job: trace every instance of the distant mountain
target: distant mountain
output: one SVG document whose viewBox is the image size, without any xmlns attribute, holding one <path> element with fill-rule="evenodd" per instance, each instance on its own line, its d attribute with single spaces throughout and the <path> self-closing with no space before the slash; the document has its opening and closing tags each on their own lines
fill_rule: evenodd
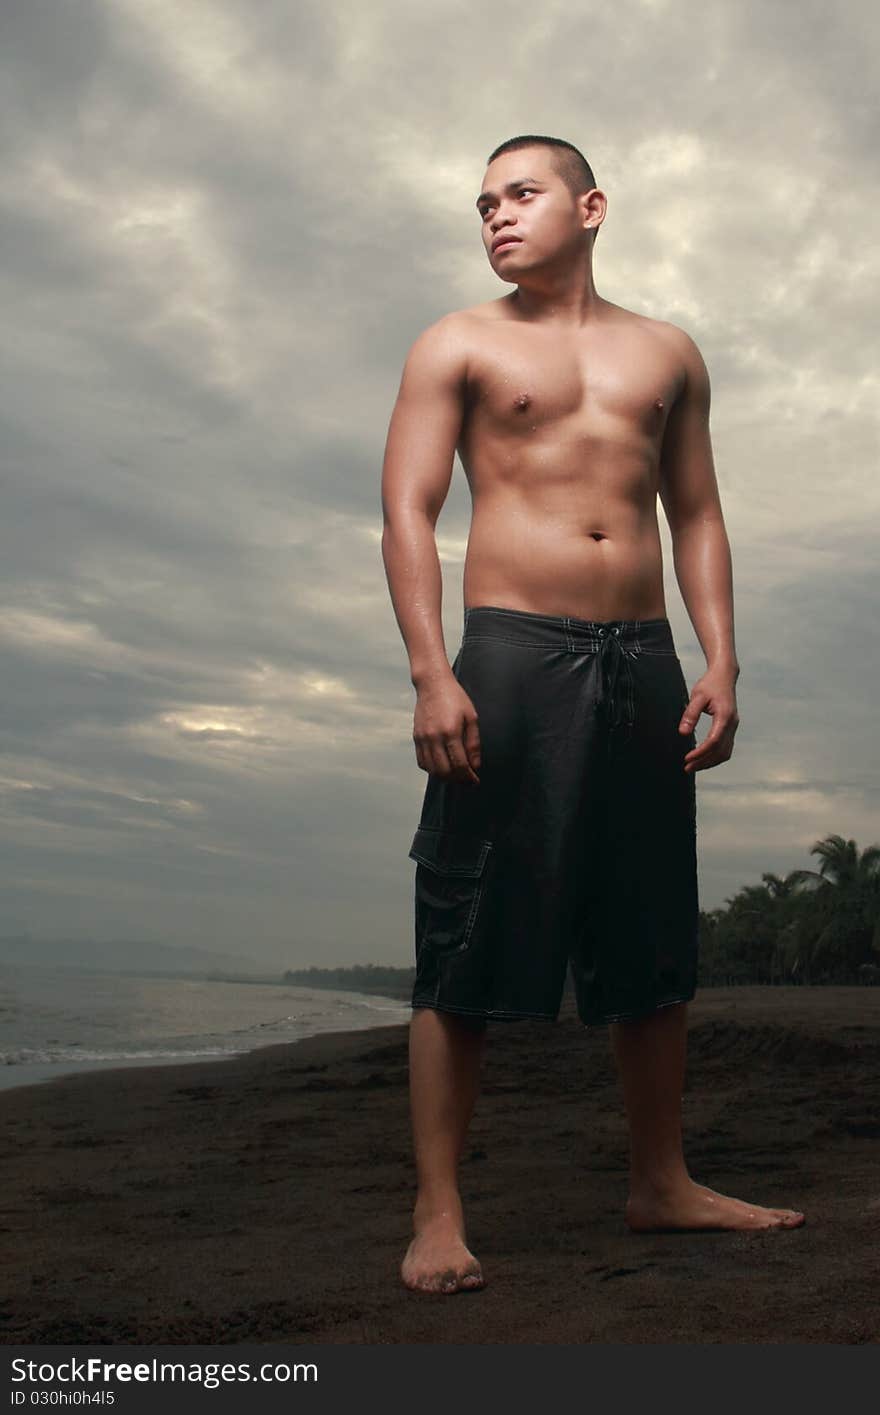
<svg viewBox="0 0 880 1415">
<path fill-rule="evenodd" d="M 150 940 L 128 940 L 98 941 L 69 938 L 39 939 L 26 935 L 0 936 L 0 964 L 20 966 L 63 967 L 79 971 L 173 975 L 235 974 L 275 980 L 280 972 L 261 960 L 184 945 L 171 945 Z"/>
</svg>

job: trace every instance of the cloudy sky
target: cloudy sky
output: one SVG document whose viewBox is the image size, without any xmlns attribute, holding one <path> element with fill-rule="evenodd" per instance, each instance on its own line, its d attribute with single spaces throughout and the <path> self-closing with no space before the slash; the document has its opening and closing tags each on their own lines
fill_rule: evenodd
<svg viewBox="0 0 880 1415">
<path fill-rule="evenodd" d="M 876 737 L 878 438 L 878 19 L 875 5 L 754 0 L 581 0 L 581 4 L 384 0 L 6 0 L 2 19 L 3 415 L 0 804 L 3 858 L 0 933 L 158 939 L 247 952 L 259 963 L 412 962 L 410 841 L 426 783 L 411 746 L 414 694 L 381 563 L 380 460 L 403 361 L 418 332 L 448 310 L 508 292 L 487 265 L 473 204 L 491 149 L 517 132 L 566 137 L 584 150 L 610 203 L 595 255 L 595 286 L 605 298 L 684 327 L 699 344 L 712 376 L 714 451 L 734 560 L 741 725 L 732 761 L 697 776 L 701 901 L 709 909 L 763 872 L 814 864 L 809 845 L 832 831 L 865 845 L 880 838 Z M 444 623 L 450 660 L 459 643 L 469 496 L 459 463 L 437 532 L 445 574 Z M 669 614 L 689 684 L 705 665 L 673 576 L 661 511 Z"/>
</svg>

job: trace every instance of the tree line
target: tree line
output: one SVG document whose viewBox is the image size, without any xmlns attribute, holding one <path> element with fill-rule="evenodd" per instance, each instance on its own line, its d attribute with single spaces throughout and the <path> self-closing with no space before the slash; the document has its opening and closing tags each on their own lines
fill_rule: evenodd
<svg viewBox="0 0 880 1415">
<path fill-rule="evenodd" d="M 809 852 L 818 858 L 819 869 L 795 869 L 784 876 L 763 872 L 760 884 L 744 886 L 719 909 L 700 913 L 700 983 L 704 985 L 765 984 L 851 984 L 880 982 L 880 847 L 876 843 L 860 851 L 855 841 L 834 834 L 817 841 Z"/>
</svg>

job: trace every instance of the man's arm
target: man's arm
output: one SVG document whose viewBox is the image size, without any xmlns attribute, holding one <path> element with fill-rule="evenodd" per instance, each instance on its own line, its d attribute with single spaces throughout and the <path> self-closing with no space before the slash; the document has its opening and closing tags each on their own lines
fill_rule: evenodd
<svg viewBox="0 0 880 1415">
<path fill-rule="evenodd" d="M 413 737 L 419 766 L 433 775 L 479 785 L 480 743 L 476 709 L 451 670 L 444 644 L 441 615 L 442 577 L 434 529 L 450 485 L 455 452 L 461 428 L 467 376 L 466 344 L 455 316 L 446 316 L 421 334 L 408 354 L 387 438 L 382 481 L 383 526 L 382 553 L 394 609 L 409 656 L 412 681 L 417 691 Z"/>
<path fill-rule="evenodd" d="M 738 672 L 734 643 L 731 551 L 724 523 L 714 466 L 709 425 L 711 391 L 708 372 L 696 344 L 684 331 L 676 330 L 685 368 L 685 379 L 681 393 L 671 409 L 662 446 L 660 466 L 660 497 L 671 531 L 675 572 L 685 603 L 709 665 L 722 664 Z"/>
<path fill-rule="evenodd" d="M 442 577 L 434 529 L 451 483 L 454 458 L 462 421 L 467 370 L 466 348 L 453 316 L 446 316 L 420 334 L 408 354 L 388 431 L 382 477 L 382 503 L 384 522 L 382 553 L 393 607 L 409 655 L 412 681 L 415 686 L 450 671 L 444 643 L 441 617 Z"/>
<path fill-rule="evenodd" d="M 659 495 L 670 527 L 675 572 L 682 596 L 707 660 L 707 671 L 694 687 L 682 721 L 683 730 L 692 731 L 702 711 L 709 711 L 714 721 L 708 737 L 684 759 L 694 770 L 712 766 L 730 757 L 739 720 L 734 689 L 740 671 L 734 641 L 734 620 L 731 554 L 722 511 L 713 460 L 709 422 L 711 392 L 708 371 L 696 344 L 685 332 L 672 326 L 685 372 L 683 387 L 670 412 L 661 449 Z"/>
</svg>

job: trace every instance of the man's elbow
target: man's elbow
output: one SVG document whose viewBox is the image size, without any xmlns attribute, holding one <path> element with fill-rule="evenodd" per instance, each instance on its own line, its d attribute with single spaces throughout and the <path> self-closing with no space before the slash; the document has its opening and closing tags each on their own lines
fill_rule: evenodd
<svg viewBox="0 0 880 1415">
<path fill-rule="evenodd" d="M 416 538 L 426 533 L 433 534 L 439 512 L 423 503 L 408 502 L 404 504 L 383 505 L 383 521 L 382 544 L 384 552 L 386 544 L 395 544 Z"/>
<path fill-rule="evenodd" d="M 666 513 L 673 545 L 678 541 L 691 540 L 696 536 L 715 536 L 719 534 L 726 534 L 723 515 L 720 507 L 716 503 L 676 512 L 671 515 Z"/>
<path fill-rule="evenodd" d="M 689 478 L 683 475 L 675 477 L 666 474 L 661 487 L 661 498 L 665 515 L 672 535 L 692 533 L 703 528 L 709 529 L 723 523 L 722 507 L 714 475 Z"/>
</svg>

